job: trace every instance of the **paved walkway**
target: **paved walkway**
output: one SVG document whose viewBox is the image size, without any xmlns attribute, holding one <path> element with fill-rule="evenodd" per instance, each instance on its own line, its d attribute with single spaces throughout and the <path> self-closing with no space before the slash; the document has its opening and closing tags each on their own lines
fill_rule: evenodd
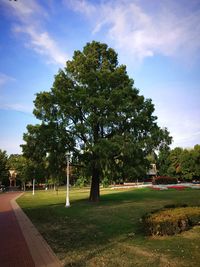
<svg viewBox="0 0 200 267">
<path fill-rule="evenodd" d="M 62 263 L 60 263 L 51 249 L 24 213 L 14 200 L 22 194 L 18 192 L 10 192 L 6 193 L 0 194 L 0 267 L 40 267 L 44 266 L 53 267 L 60 267 Z"/>
</svg>

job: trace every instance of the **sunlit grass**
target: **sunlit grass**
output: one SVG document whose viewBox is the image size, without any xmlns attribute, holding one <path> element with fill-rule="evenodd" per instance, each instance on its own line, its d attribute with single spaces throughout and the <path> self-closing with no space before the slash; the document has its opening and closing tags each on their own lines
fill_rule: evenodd
<svg viewBox="0 0 200 267">
<path fill-rule="evenodd" d="M 61 188 L 58 192 L 50 191 L 36 191 L 34 196 L 29 192 L 24 194 L 18 201 L 18 202 L 59 257 L 66 266 L 133 266 L 178 266 L 200 266 L 199 252 L 200 244 L 200 227 L 198 226 L 177 236 L 152 238 L 145 236 L 140 220 L 143 215 L 150 211 L 161 208 L 166 205 L 175 204 L 200 205 L 200 190 L 188 190 L 178 191 L 174 190 L 162 191 L 154 191 L 150 189 L 141 189 L 117 190 L 105 189 L 101 190 L 101 201 L 93 205 L 87 201 L 89 194 L 89 188 L 83 189 L 70 189 L 70 208 L 65 208 L 65 188 Z"/>
</svg>

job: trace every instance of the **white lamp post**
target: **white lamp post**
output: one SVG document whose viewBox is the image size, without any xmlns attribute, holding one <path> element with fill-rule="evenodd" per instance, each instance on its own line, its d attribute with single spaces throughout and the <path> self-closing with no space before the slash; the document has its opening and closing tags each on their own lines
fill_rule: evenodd
<svg viewBox="0 0 200 267">
<path fill-rule="evenodd" d="M 70 158 L 70 154 L 67 154 L 67 176 L 66 191 L 66 203 L 65 207 L 70 207 L 69 196 L 69 166 Z"/>
<path fill-rule="evenodd" d="M 35 179 L 33 179 L 33 191 L 32 193 L 34 196 L 35 192 Z"/>
</svg>

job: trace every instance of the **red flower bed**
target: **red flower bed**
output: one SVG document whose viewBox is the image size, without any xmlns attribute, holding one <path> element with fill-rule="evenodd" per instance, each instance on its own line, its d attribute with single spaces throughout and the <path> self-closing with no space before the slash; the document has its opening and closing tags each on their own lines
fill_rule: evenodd
<svg viewBox="0 0 200 267">
<path fill-rule="evenodd" d="M 166 188 L 171 189 L 182 190 L 188 187 L 184 186 L 169 186 Z"/>
<path fill-rule="evenodd" d="M 156 190 L 160 190 L 160 188 L 150 187 L 151 189 Z"/>
</svg>

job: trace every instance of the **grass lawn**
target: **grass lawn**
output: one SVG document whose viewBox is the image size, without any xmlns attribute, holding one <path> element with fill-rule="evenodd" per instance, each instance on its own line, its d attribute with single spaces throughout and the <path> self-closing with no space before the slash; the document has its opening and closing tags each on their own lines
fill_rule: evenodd
<svg viewBox="0 0 200 267">
<path fill-rule="evenodd" d="M 100 203 L 92 204 L 87 201 L 89 193 L 89 189 L 71 189 L 70 194 L 70 198 L 71 208 L 65 208 L 65 193 L 64 189 L 59 191 L 58 195 L 52 191 L 36 191 L 34 197 L 29 191 L 17 200 L 18 203 L 29 217 L 65 266 L 116 267 L 126 266 L 167 267 L 181 266 L 189 267 L 200 266 L 200 259 L 199 255 L 200 243 L 200 226 L 197 226 L 190 230 L 176 236 L 166 237 L 158 237 L 154 238 L 145 236 L 140 220 L 143 215 L 148 212 L 162 207 L 169 204 L 177 204 L 200 205 L 200 190 L 187 189 L 182 191 L 178 191 L 173 189 L 164 191 L 155 191 L 146 188 L 144 189 L 115 190 L 107 189 L 101 189 L 101 199 Z"/>
</svg>

